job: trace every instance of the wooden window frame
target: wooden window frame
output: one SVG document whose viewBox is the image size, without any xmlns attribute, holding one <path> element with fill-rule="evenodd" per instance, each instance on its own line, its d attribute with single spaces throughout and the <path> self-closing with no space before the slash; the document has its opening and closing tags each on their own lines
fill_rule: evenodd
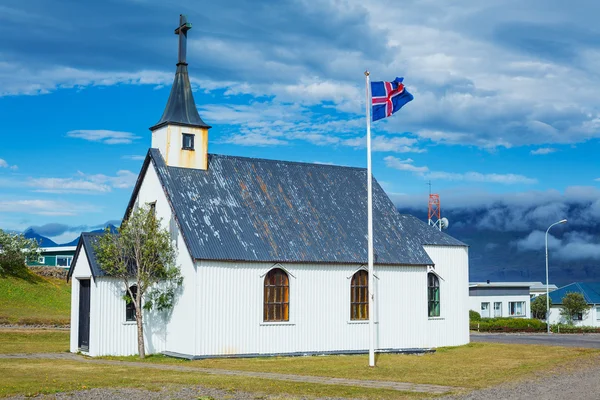
<svg viewBox="0 0 600 400">
<path fill-rule="evenodd" d="M 287 272 L 281 268 L 272 268 L 265 276 L 263 283 L 263 321 L 268 323 L 271 322 L 289 322 L 289 300 L 290 296 L 289 289 L 289 277 Z"/>
<path fill-rule="evenodd" d="M 182 149 L 185 150 L 194 150 L 195 148 L 195 135 L 190 133 L 183 133 L 182 136 Z M 186 146 L 186 138 L 190 138 L 191 142 L 191 146 Z"/>
<path fill-rule="evenodd" d="M 440 281 L 437 275 L 431 272 L 427 273 L 427 282 L 428 304 L 428 317 L 432 318 L 436 317 L 440 317 L 441 313 L 440 283 Z"/>
<path fill-rule="evenodd" d="M 128 322 L 135 322 L 136 320 L 136 310 L 133 301 L 135 301 L 135 297 L 137 296 L 137 285 L 133 285 L 129 288 L 133 293 L 134 291 L 134 299 L 130 302 L 125 301 L 125 321 Z M 125 294 L 125 296 L 129 297 L 129 290 L 127 290 Z"/>
<path fill-rule="evenodd" d="M 361 269 L 353 274 L 350 284 L 350 321 L 367 321 L 369 318 L 369 285 L 368 272 L 363 269 Z"/>
</svg>

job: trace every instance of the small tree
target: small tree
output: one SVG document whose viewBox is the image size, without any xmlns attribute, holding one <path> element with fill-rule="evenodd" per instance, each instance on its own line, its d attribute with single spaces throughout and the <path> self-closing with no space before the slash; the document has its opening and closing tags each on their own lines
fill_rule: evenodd
<svg viewBox="0 0 600 400">
<path fill-rule="evenodd" d="M 540 295 L 533 299 L 531 303 L 531 310 L 533 317 L 542 320 L 546 319 L 547 308 L 546 295 Z M 550 306 L 552 305 L 552 301 L 550 298 L 549 301 Z"/>
<path fill-rule="evenodd" d="M 138 338 L 138 352 L 141 359 L 145 357 L 143 321 L 143 310 L 149 311 L 153 309 L 160 311 L 165 311 L 173 308 L 177 288 L 183 283 L 179 268 L 176 265 L 176 252 L 172 245 L 169 232 L 161 227 L 161 220 L 155 217 L 154 210 L 148 207 L 141 207 L 134 210 L 127 220 L 123 222 L 117 234 L 112 234 L 108 231 L 100 237 L 95 248 L 98 260 L 107 275 L 121 279 L 127 291 L 123 297 L 128 303 L 133 302 L 136 314 L 136 319 Z M 137 287 L 137 294 L 132 293 L 131 287 L 134 283 Z"/>
<path fill-rule="evenodd" d="M 584 297 L 581 293 L 571 292 L 565 295 L 562 300 L 562 308 L 560 312 L 561 316 L 567 321 L 567 324 L 571 325 L 573 318 L 576 314 L 583 313 L 588 310 L 589 307 Z"/>
<path fill-rule="evenodd" d="M 21 234 L 14 234 L 6 232 L 0 229 L 0 274 L 18 275 L 22 273 L 26 270 L 26 260 L 37 260 L 40 254 L 38 244 L 35 240 L 26 238 Z"/>
</svg>

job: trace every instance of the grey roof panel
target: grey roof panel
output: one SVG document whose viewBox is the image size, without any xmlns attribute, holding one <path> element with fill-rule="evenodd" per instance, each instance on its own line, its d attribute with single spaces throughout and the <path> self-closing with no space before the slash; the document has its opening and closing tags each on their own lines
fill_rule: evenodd
<svg viewBox="0 0 600 400">
<path fill-rule="evenodd" d="M 174 80 L 168 101 L 161 119 L 150 129 L 153 130 L 169 123 L 177 125 L 194 126 L 198 127 L 211 128 L 200 117 L 194 100 L 188 75 L 187 64 L 178 64 Z"/>
<path fill-rule="evenodd" d="M 411 234 L 415 236 L 421 244 L 426 245 L 459 246 L 468 246 L 462 242 L 419 219 L 411 215 L 403 214 L 400 217 L 403 225 L 409 230 Z"/>
<path fill-rule="evenodd" d="M 94 278 L 105 275 L 104 271 L 101 267 L 96 257 L 95 246 L 97 243 L 100 236 L 104 235 L 104 233 L 97 233 L 83 232 L 80 237 L 73 260 L 67 275 L 67 281 L 71 278 L 76 265 L 77 260 L 82 248 L 84 248 L 85 254 L 87 255 L 91 271 L 92 277 Z"/>
<path fill-rule="evenodd" d="M 158 149 L 150 149 L 149 154 L 153 161 L 162 184 L 168 196 L 192 256 L 197 259 L 286 262 L 367 263 L 367 182 L 365 169 L 218 155 L 209 155 L 208 171 L 166 166 Z M 379 184 L 374 179 L 373 190 L 374 220 L 374 246 L 377 264 L 429 265 L 434 264 L 421 246 L 426 235 L 412 235 L 414 221 L 407 225 Z"/>
</svg>

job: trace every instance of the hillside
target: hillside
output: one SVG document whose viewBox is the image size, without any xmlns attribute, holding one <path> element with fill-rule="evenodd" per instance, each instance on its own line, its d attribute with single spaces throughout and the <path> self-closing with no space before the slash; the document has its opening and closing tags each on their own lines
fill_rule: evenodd
<svg viewBox="0 0 600 400">
<path fill-rule="evenodd" d="M 28 273 L 22 277 L 6 276 L 0 276 L 0 324 L 57 325 L 68 325 L 70 320 L 70 304 L 71 286 L 63 279 L 48 278 L 40 277 L 31 273 Z"/>
</svg>

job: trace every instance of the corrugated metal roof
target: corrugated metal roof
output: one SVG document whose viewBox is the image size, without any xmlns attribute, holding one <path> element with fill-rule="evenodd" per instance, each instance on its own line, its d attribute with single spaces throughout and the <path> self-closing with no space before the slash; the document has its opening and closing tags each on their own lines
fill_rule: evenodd
<svg viewBox="0 0 600 400">
<path fill-rule="evenodd" d="M 150 153 L 193 258 L 200 259 L 288 262 L 367 263 L 367 184 L 366 169 L 218 155 L 209 155 L 209 170 L 167 167 L 158 149 L 150 149 Z M 411 217 L 400 215 L 378 183 L 374 180 L 373 191 L 374 221 L 374 246 L 377 264 L 433 265 L 422 244 L 465 245 Z"/>
<path fill-rule="evenodd" d="M 424 245 L 460 246 L 467 246 L 466 244 L 458 240 L 421 220 L 414 216 L 406 214 L 401 214 L 400 216 L 403 226 L 409 231 L 411 235 L 415 236 L 420 243 Z"/>
<path fill-rule="evenodd" d="M 105 234 L 102 232 L 96 232 L 92 233 L 88 232 L 83 232 L 80 237 L 73 260 L 67 275 L 67 281 L 69 281 L 75 269 L 78 257 L 83 247 L 88 258 L 92 276 L 94 278 L 105 275 L 104 271 L 101 267 L 96 257 L 95 246 L 98 242 L 100 236 Z"/>
<path fill-rule="evenodd" d="M 552 300 L 552 304 L 562 304 L 562 300 L 565 295 L 572 292 L 581 293 L 584 297 L 588 304 L 600 304 L 600 282 L 584 283 L 580 283 L 576 282 L 571 284 L 567 285 L 549 293 L 550 299 Z"/>
<path fill-rule="evenodd" d="M 150 129 L 153 130 L 169 123 L 177 125 L 194 126 L 198 127 L 211 128 L 200 117 L 195 104 L 188 75 L 187 64 L 178 64 L 178 65 L 168 101 L 161 119 Z"/>
</svg>

